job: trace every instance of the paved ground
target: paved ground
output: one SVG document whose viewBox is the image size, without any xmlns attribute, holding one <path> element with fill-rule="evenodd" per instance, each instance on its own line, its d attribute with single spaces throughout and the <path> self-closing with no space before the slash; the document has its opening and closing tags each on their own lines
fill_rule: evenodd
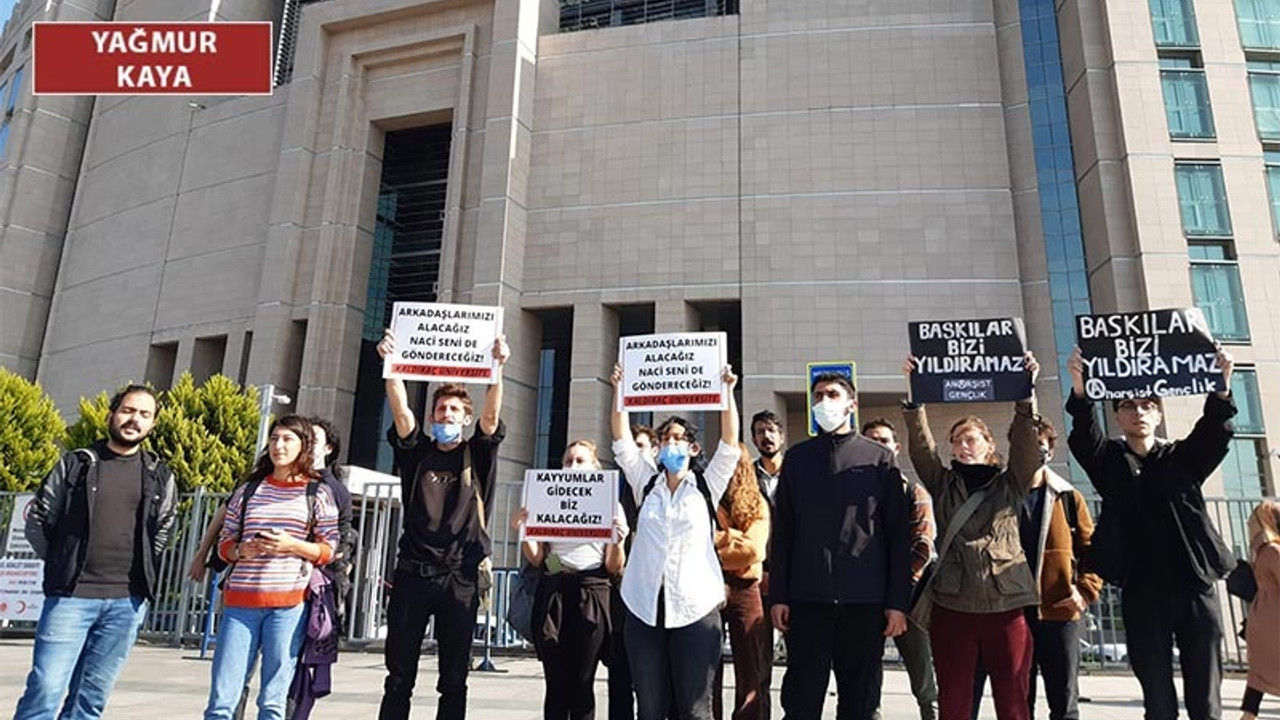
<svg viewBox="0 0 1280 720">
<path fill-rule="evenodd" d="M 210 665 L 193 651 L 141 645 L 132 653 L 105 714 L 106 720 L 153 720 L 157 718 L 199 718 L 207 695 Z M 470 682 L 470 717 L 480 720 L 539 720 L 543 687 L 538 662 L 530 658 L 495 658 L 502 674 L 474 673 Z M 375 717 L 382 680 L 381 657 L 373 654 L 344 653 L 336 677 L 336 692 L 317 706 L 315 720 L 343 720 Z M 1093 700 L 1080 708 L 1083 720 L 1142 720 L 1141 705 L 1136 681 L 1129 675 L 1103 675 L 1082 677 L 1082 694 Z M 0 640 L 0 717 L 8 717 L 20 692 L 30 662 L 31 640 Z M 916 717 L 905 673 L 895 666 L 887 667 L 884 691 L 884 716 L 886 720 L 911 720 Z M 416 720 L 434 719 L 434 657 L 425 657 L 418 687 L 426 692 L 412 714 Z M 1224 682 L 1224 720 L 1235 720 L 1244 680 L 1234 677 Z M 1268 698 L 1261 716 L 1267 720 L 1280 720 L 1280 702 Z M 604 669 L 596 686 L 601 709 L 605 701 Z M 829 697 L 824 718 L 834 718 L 834 697 Z M 783 668 L 778 667 L 775 677 L 775 706 Z M 732 668 L 726 669 L 726 684 L 732 686 Z M 983 717 L 994 716 L 988 699 Z"/>
</svg>

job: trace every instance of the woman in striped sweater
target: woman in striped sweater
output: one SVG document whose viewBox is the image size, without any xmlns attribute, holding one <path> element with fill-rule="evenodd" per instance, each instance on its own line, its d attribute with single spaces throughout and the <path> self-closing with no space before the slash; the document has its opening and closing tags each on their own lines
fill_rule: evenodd
<svg viewBox="0 0 1280 720">
<path fill-rule="evenodd" d="M 261 687 L 258 700 L 258 720 L 283 720 L 288 691 L 304 636 L 304 595 L 313 567 L 329 563 L 338 540 L 337 509 L 328 488 L 319 483 L 313 460 L 314 441 L 309 421 L 297 415 L 285 415 L 272 424 L 267 449 L 246 482 L 239 486 L 228 501 L 226 518 L 219 537 L 219 554 L 233 566 L 228 572 L 224 592 L 225 607 L 218 631 L 209 701 L 204 714 L 205 720 L 226 720 L 232 717 L 255 656 L 262 652 Z"/>
</svg>

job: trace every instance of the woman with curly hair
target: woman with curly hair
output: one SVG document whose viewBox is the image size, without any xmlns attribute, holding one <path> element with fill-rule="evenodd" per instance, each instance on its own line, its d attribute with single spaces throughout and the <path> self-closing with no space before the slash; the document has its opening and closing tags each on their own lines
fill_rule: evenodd
<svg viewBox="0 0 1280 720">
<path fill-rule="evenodd" d="M 1254 511 L 1248 523 L 1254 573 L 1257 583 L 1257 592 L 1250 606 L 1246 635 L 1248 658 L 1247 684 L 1242 703 L 1242 720 L 1256 720 L 1264 694 L 1280 695 L 1280 646 L 1275 642 L 1280 636 L 1280 502 L 1269 500 L 1261 503 Z"/>
<path fill-rule="evenodd" d="M 764 678 L 771 670 L 771 631 L 765 620 L 760 584 L 770 529 L 770 517 L 767 503 L 760 490 L 751 458 L 745 444 L 739 443 L 741 453 L 732 477 L 717 509 L 717 528 L 715 532 L 715 546 L 723 570 L 727 602 L 720 613 L 729 630 L 735 675 L 735 699 L 731 720 L 757 720 L 768 716 L 769 694 Z M 723 664 L 717 664 L 714 687 L 713 712 L 716 720 L 723 719 Z"/>
</svg>

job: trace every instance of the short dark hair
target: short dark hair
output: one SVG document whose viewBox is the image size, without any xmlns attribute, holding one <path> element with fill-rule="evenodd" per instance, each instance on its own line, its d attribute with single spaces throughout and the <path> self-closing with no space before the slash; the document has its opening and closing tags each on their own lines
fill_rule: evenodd
<svg viewBox="0 0 1280 720">
<path fill-rule="evenodd" d="M 815 377 L 810 388 L 811 393 L 816 389 L 818 385 L 826 383 L 835 383 L 841 385 L 847 392 L 851 398 L 856 397 L 856 388 L 850 378 L 838 372 L 822 372 Z"/>
<path fill-rule="evenodd" d="M 110 399 L 108 407 L 110 412 L 114 412 L 119 409 L 125 397 L 132 394 L 139 393 L 143 393 L 151 396 L 157 407 L 157 413 L 159 410 L 159 399 L 155 390 L 147 385 L 130 383 L 121 389 Z"/>
<path fill-rule="evenodd" d="M 752 417 L 749 426 L 749 432 L 753 434 L 756 424 L 761 422 L 773 425 L 781 431 L 785 433 L 785 429 L 779 416 L 772 411 L 767 409 L 756 413 Z"/>
<path fill-rule="evenodd" d="M 332 446 L 332 451 L 326 452 L 324 447 L 317 447 L 313 449 L 314 454 L 324 454 L 324 465 L 340 480 L 344 479 L 345 473 L 338 462 L 342 447 L 341 437 L 333 423 L 327 419 L 316 416 L 307 418 L 313 427 L 321 429 L 325 433 L 326 444 Z"/>
<path fill-rule="evenodd" d="M 1047 419 L 1041 418 L 1036 421 L 1036 433 L 1038 441 L 1044 441 L 1048 444 L 1050 451 L 1054 450 L 1059 436 L 1055 426 Z M 1012 425 L 1007 434 L 1007 438 L 1012 441 L 1014 433 Z"/>
<path fill-rule="evenodd" d="M 631 427 L 633 437 L 638 437 L 642 435 L 647 436 L 650 441 L 650 445 L 656 447 L 658 443 L 658 437 L 653 428 L 647 425 L 641 424 L 634 424 Z"/>
<path fill-rule="evenodd" d="M 662 442 L 662 438 L 671 427 L 678 424 L 684 428 L 685 432 L 685 439 L 691 444 L 696 443 L 698 430 L 696 425 L 681 416 L 671 416 L 662 422 L 656 429 L 656 435 L 658 442 Z"/>
<path fill-rule="evenodd" d="M 1113 412 L 1118 412 L 1125 403 L 1133 403 L 1139 400 L 1149 400 L 1155 403 L 1160 411 L 1163 413 L 1163 405 L 1162 400 L 1158 395 L 1138 398 L 1121 398 L 1112 400 L 1112 404 Z"/>
<path fill-rule="evenodd" d="M 467 415 L 474 415 L 473 404 L 470 395 L 465 385 L 458 383 L 446 383 L 437 387 L 432 394 L 431 411 L 431 416 L 433 416 L 440 399 L 446 397 L 451 397 L 459 399 L 463 405 Z"/>
<path fill-rule="evenodd" d="M 896 437 L 896 429 L 892 423 L 887 419 L 882 417 L 878 417 L 864 423 L 861 428 L 861 434 L 865 435 L 871 430 L 882 427 L 888 429 Z"/>
</svg>

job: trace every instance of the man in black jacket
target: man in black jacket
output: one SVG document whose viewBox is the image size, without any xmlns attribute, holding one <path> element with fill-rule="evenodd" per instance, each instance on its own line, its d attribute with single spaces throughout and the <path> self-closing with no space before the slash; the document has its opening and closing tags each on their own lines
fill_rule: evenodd
<svg viewBox="0 0 1280 720">
<path fill-rule="evenodd" d="M 770 552 L 771 562 L 769 597 L 774 626 L 788 634 L 789 659 L 780 697 L 786 718 L 793 720 L 816 720 L 821 716 L 829 675 L 834 666 L 838 693 L 837 716 L 843 720 L 871 720 L 880 704 L 884 639 L 904 633 L 911 591 L 910 570 L 909 501 L 905 493 L 905 483 L 889 449 L 856 433 L 850 423 L 855 404 L 855 389 L 846 377 L 832 373 L 817 376 L 812 387 L 815 419 L 823 431 L 819 436 L 794 446 L 788 451 L 776 492 Z"/>
<path fill-rule="evenodd" d="M 176 516 L 177 492 L 171 471 L 140 445 L 156 423 L 157 396 L 146 386 L 130 385 L 111 398 L 107 420 L 108 440 L 65 454 L 42 483 L 26 520 L 25 536 L 44 563 L 44 604 L 37 629 L 32 668 L 14 720 L 53 720 L 62 704 L 61 717 L 79 720 L 100 717 L 115 681 L 136 638 L 149 601 L 155 597 L 160 556 L 167 543 Z"/>
<path fill-rule="evenodd" d="M 1116 586 L 1123 586 L 1122 605 L 1130 663 L 1143 689 L 1145 720 L 1175 720 L 1179 712 L 1173 675 L 1172 650 L 1176 637 L 1183 677 L 1185 705 L 1191 720 L 1218 720 L 1221 716 L 1219 647 L 1223 634 L 1214 583 L 1227 574 L 1236 561 L 1208 517 L 1201 486 L 1224 458 L 1233 435 L 1231 419 L 1237 412 L 1227 389 L 1207 396 L 1202 416 L 1186 439 L 1171 442 L 1154 436 L 1164 416 L 1159 398 L 1128 399 L 1112 402 L 1123 438 L 1107 440 L 1085 395 L 1084 360 L 1078 347 L 1067 362 L 1074 386 L 1066 407 L 1074 420 L 1068 446 L 1103 498 L 1102 510 L 1087 559 L 1088 567 Z M 1230 354 L 1219 348 L 1217 360 L 1229 389 L 1233 363 Z"/>
</svg>

